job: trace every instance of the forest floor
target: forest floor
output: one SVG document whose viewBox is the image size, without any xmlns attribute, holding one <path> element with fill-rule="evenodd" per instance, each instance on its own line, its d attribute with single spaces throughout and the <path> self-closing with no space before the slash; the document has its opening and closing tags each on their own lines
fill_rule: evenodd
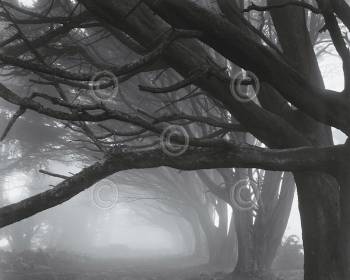
<svg viewBox="0 0 350 280">
<path fill-rule="evenodd" d="M 206 266 L 183 266 L 184 263 L 175 258 L 167 258 L 150 260 L 148 259 L 131 260 L 109 259 L 95 259 L 62 252 L 49 253 L 41 251 L 35 252 L 29 251 L 19 254 L 15 254 L 7 252 L 0 252 L 0 280 L 29 280 L 33 279 L 38 280 L 226 280 L 227 275 L 217 272 L 210 271 Z M 302 271 L 292 271 L 288 272 L 281 272 L 275 273 L 283 280 L 303 280 Z"/>
<path fill-rule="evenodd" d="M 280 279 L 287 280 L 303 280 L 303 271 L 301 270 L 292 270 L 288 271 L 279 271 L 275 273 Z"/>
<path fill-rule="evenodd" d="M 164 280 L 199 280 L 224 279 L 224 274 L 210 272 L 205 266 L 194 265 L 194 262 L 190 258 L 184 261 L 183 258 L 175 257 L 132 259 L 98 259 L 62 252 L 27 251 L 19 254 L 7 252 L 0 252 L 0 280 L 29 280 L 33 279 L 38 280 Z"/>
</svg>

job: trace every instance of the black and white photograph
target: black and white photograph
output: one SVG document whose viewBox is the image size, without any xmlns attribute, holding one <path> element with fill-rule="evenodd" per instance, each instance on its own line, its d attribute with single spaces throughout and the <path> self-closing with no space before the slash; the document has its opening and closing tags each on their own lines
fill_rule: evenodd
<svg viewBox="0 0 350 280">
<path fill-rule="evenodd" d="M 350 131 L 350 0 L 0 0 L 0 280 L 350 280 Z"/>
</svg>

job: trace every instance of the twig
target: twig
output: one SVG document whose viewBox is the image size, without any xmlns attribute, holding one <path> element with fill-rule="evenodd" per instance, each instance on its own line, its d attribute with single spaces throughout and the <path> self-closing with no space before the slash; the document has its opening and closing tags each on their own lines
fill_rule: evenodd
<svg viewBox="0 0 350 280">
<path fill-rule="evenodd" d="M 50 176 L 63 179 L 65 180 L 70 178 L 69 176 L 65 176 L 65 175 L 58 174 L 43 170 L 39 170 L 40 173 Z"/>
</svg>

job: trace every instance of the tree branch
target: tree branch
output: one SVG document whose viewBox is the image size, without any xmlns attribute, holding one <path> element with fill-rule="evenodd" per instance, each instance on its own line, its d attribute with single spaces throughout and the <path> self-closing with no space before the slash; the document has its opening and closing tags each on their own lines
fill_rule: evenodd
<svg viewBox="0 0 350 280">
<path fill-rule="evenodd" d="M 257 5 L 253 3 L 250 6 L 243 10 L 243 12 L 249 12 L 254 10 L 257 11 L 269 11 L 273 9 L 283 8 L 286 7 L 291 6 L 295 6 L 310 10 L 311 11 L 316 14 L 320 14 L 322 12 L 321 11 L 310 4 L 302 2 L 296 1 L 293 1 L 285 3 L 276 5 L 260 6 Z"/>
<path fill-rule="evenodd" d="M 47 209 L 54 207 L 63 203 L 83 191 L 87 189 L 99 181 L 115 173 L 123 170 L 153 168 L 164 166 L 175 168 L 181 170 L 190 170 L 237 167 L 256 168 L 285 171 L 327 170 L 328 171 L 338 163 L 338 157 L 344 155 L 344 146 L 340 146 L 327 148 L 304 148 L 284 150 L 272 150 L 259 148 L 251 146 L 237 146 L 229 149 L 211 148 L 190 148 L 180 157 L 171 157 L 164 153 L 158 148 L 147 150 L 131 150 L 112 152 L 101 162 L 98 162 L 84 169 L 78 173 L 60 183 L 53 188 L 44 192 L 10 205 L 0 208 L 0 228 L 27 218 Z"/>
<path fill-rule="evenodd" d="M 278 57 L 267 48 L 251 39 L 238 28 L 225 19 L 187 0 L 164 0 L 155 5 L 153 0 L 145 0 L 148 6 L 168 22 L 179 28 L 186 28 L 204 31 L 203 42 L 204 42 L 226 57 L 242 67 L 256 73 L 262 81 L 266 81 L 272 85 L 290 102 L 307 114 L 317 120 L 324 123 L 338 128 L 347 134 L 350 134 L 350 117 L 348 113 L 350 109 L 350 105 L 345 96 L 342 94 L 332 91 L 320 89 L 312 85 L 299 74 L 294 68 Z M 235 38 L 231 40 L 227 38 Z"/>
</svg>

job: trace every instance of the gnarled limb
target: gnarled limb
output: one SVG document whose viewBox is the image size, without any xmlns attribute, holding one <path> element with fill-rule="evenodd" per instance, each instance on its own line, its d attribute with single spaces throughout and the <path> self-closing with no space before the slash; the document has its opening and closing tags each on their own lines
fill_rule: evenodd
<svg viewBox="0 0 350 280">
<path fill-rule="evenodd" d="M 102 162 L 98 162 L 84 169 L 80 172 L 65 180 L 49 190 L 11 205 L 6 206 L 0 209 L 0 227 L 14 223 L 29 217 L 35 214 L 63 203 L 83 191 L 87 189 L 102 179 L 120 171 L 131 169 L 138 169 L 153 168 L 162 166 L 166 166 L 182 170 L 190 170 L 220 168 L 237 167 L 255 167 L 274 170 L 287 170 L 291 171 L 302 170 L 324 169 L 329 170 L 337 163 L 328 161 L 332 154 L 343 154 L 343 146 L 319 149 L 309 148 L 295 149 L 283 151 L 284 150 L 266 150 L 254 147 L 239 147 L 230 149 L 196 148 L 190 148 L 180 157 L 172 157 L 162 152 L 161 149 L 119 152 L 112 153 L 106 158 Z"/>
<path fill-rule="evenodd" d="M 204 31 L 203 41 L 215 49 L 223 55 L 237 64 L 248 70 L 254 71 L 262 80 L 266 81 L 272 85 L 289 101 L 303 111 L 317 120 L 338 128 L 346 133 L 350 133 L 350 119 L 348 112 L 350 108 L 350 104 L 344 95 L 332 91 L 320 89 L 310 84 L 292 67 L 288 64 L 282 61 L 267 48 L 257 43 L 245 35 L 242 31 L 226 20 L 200 7 L 189 1 L 183 0 L 164 0 L 157 5 L 151 0 L 144 1 L 156 12 L 175 27 L 194 29 Z"/>
</svg>

